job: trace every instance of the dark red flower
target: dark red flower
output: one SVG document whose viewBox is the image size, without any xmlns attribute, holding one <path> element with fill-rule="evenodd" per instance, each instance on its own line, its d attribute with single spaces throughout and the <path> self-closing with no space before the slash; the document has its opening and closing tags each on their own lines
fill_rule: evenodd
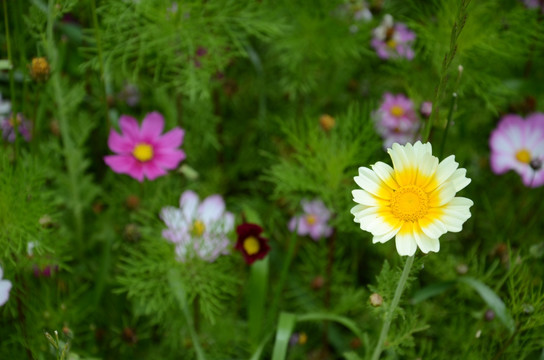
<svg viewBox="0 0 544 360">
<path fill-rule="evenodd" d="M 267 239 L 259 235 L 264 231 L 261 227 L 255 224 L 245 223 L 238 226 L 236 230 L 238 235 L 238 237 L 235 249 L 241 252 L 247 264 L 251 265 L 255 261 L 264 258 L 270 250 Z"/>
</svg>

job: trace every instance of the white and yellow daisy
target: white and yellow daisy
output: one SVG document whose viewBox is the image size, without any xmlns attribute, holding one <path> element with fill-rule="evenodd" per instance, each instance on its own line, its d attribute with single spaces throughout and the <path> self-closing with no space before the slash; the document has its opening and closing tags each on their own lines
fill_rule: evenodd
<svg viewBox="0 0 544 360">
<path fill-rule="evenodd" d="M 440 162 L 438 158 L 432 155 L 432 148 L 430 143 L 423 144 L 418 141 L 414 145 L 408 144 L 402 146 L 396 143 L 388 151 L 393 163 L 393 168 L 381 161 L 371 166 L 372 170 L 366 167 L 359 167 L 359 176 L 354 177 L 355 182 L 363 189 L 352 190 L 354 201 L 359 204 L 350 209 L 361 229 L 373 234 L 373 243 L 385 243 L 395 236 L 397 252 L 401 255 L 413 256 L 418 246 L 423 253 L 438 252 L 440 248 L 439 237 L 448 231 L 455 232 L 461 231 L 463 223 L 471 216 L 469 209 L 473 204 L 472 200 L 461 197 L 455 197 L 456 193 L 467 186 L 471 180 L 466 177 L 466 169 L 459 168 L 452 155 Z"/>
</svg>

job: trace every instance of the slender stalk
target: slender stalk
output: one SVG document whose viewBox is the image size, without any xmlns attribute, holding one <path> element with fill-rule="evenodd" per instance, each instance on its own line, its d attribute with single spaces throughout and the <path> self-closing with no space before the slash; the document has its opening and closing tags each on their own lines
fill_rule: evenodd
<svg viewBox="0 0 544 360">
<path fill-rule="evenodd" d="M 273 318 L 271 319 L 275 319 L 278 309 L 281 296 L 282 295 L 289 268 L 293 258 L 295 250 L 298 237 L 297 238 L 296 232 L 296 228 L 292 235 L 288 245 L 288 250 L 286 258 L 283 264 L 283 267 L 281 271 L 278 284 L 274 298 L 271 307 L 271 311 L 270 313 Z"/>
<path fill-rule="evenodd" d="M 380 335 L 372 356 L 371 360 L 378 360 L 382 351 L 384 343 L 386 339 L 394 314 L 400 300 L 403 291 L 407 282 L 408 277 L 409 273 L 414 261 L 415 256 L 410 256 L 407 260 L 397 286 L 392 303 L 388 309 Z"/>
<path fill-rule="evenodd" d="M 443 135 L 438 158 L 440 159 L 442 158 L 445 145 L 448 132 L 451 122 L 456 103 L 457 99 L 457 94 L 453 93 L 449 111 L 446 126 Z"/>
</svg>

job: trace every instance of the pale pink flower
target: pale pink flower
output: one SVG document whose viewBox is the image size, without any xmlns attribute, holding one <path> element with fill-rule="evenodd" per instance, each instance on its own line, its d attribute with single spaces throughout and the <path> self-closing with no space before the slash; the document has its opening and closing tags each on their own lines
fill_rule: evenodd
<svg viewBox="0 0 544 360">
<path fill-rule="evenodd" d="M 3 274 L 3 270 L 1 266 L 0 268 L 0 306 L 4 305 L 8 300 L 9 298 L 9 294 L 12 287 L 12 285 L 10 281 L 6 280 L 2 280 Z"/>
<path fill-rule="evenodd" d="M 289 223 L 288 227 L 291 232 L 296 230 L 299 235 L 304 236 L 309 235 L 313 240 L 317 241 L 324 236 L 326 238 L 332 235 L 333 229 L 327 223 L 331 217 L 331 213 L 327 208 L 322 201 L 318 199 L 311 201 L 303 199 L 301 205 L 304 211 L 304 214 L 292 217 Z"/>
<path fill-rule="evenodd" d="M 532 187 L 538 187 L 544 185 L 544 170 L 542 165 L 544 160 L 544 114 L 540 113 L 535 113 L 524 119 L 518 115 L 510 114 L 504 116 L 499 123 L 497 127 L 491 134 L 489 141 L 491 152 L 490 162 L 492 171 L 497 174 L 501 174 L 513 169 L 520 175 L 525 186 Z"/>
<path fill-rule="evenodd" d="M 105 156 L 104 160 L 115 172 L 127 174 L 141 182 L 146 176 L 150 181 L 166 174 L 168 170 L 175 169 L 182 160 L 186 157 L 184 151 L 177 148 L 183 143 L 184 130 L 178 127 L 162 135 L 164 124 L 163 116 L 157 112 L 153 112 L 146 115 L 140 127 L 136 119 L 126 115 L 121 116 L 120 121 L 121 135 L 112 129 L 109 136 L 108 143 L 111 150 L 118 154 Z"/>
<path fill-rule="evenodd" d="M 184 262 L 197 256 L 206 261 L 214 262 L 220 254 L 229 254 L 230 241 L 227 235 L 234 229 L 234 215 L 226 210 L 225 203 L 221 195 L 212 195 L 200 202 L 198 196 L 195 192 L 188 190 L 181 195 L 179 208 L 169 206 L 162 209 L 159 217 L 164 221 L 168 228 L 162 231 L 163 237 L 175 244 L 175 249 L 179 261 Z"/>
<path fill-rule="evenodd" d="M 381 135 L 384 140 L 383 146 L 386 148 L 390 147 L 393 143 L 398 143 L 402 145 L 417 140 L 417 133 L 420 126 L 420 122 L 414 110 L 413 102 L 403 94 L 394 95 L 390 93 L 384 93 L 383 101 L 379 108 L 373 115 L 376 125 L 377 132 Z"/>
<path fill-rule="evenodd" d="M 390 14 L 386 14 L 383 19 L 381 24 L 373 30 L 373 38 L 371 42 L 372 47 L 376 50 L 377 54 L 381 59 L 398 58 L 405 58 L 409 60 L 413 59 L 414 53 L 412 45 L 416 37 L 415 33 L 408 29 L 404 23 L 394 22 L 393 18 Z"/>
</svg>

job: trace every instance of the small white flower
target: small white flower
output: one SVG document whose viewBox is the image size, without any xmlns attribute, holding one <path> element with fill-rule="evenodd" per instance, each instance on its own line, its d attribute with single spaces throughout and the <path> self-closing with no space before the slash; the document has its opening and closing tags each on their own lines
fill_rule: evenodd
<svg viewBox="0 0 544 360">
<path fill-rule="evenodd" d="M 12 287 L 12 283 L 8 280 L 2 280 L 3 274 L 3 270 L 0 266 L 0 306 L 4 305 L 8 300 L 9 298 L 9 294 Z"/>
</svg>

